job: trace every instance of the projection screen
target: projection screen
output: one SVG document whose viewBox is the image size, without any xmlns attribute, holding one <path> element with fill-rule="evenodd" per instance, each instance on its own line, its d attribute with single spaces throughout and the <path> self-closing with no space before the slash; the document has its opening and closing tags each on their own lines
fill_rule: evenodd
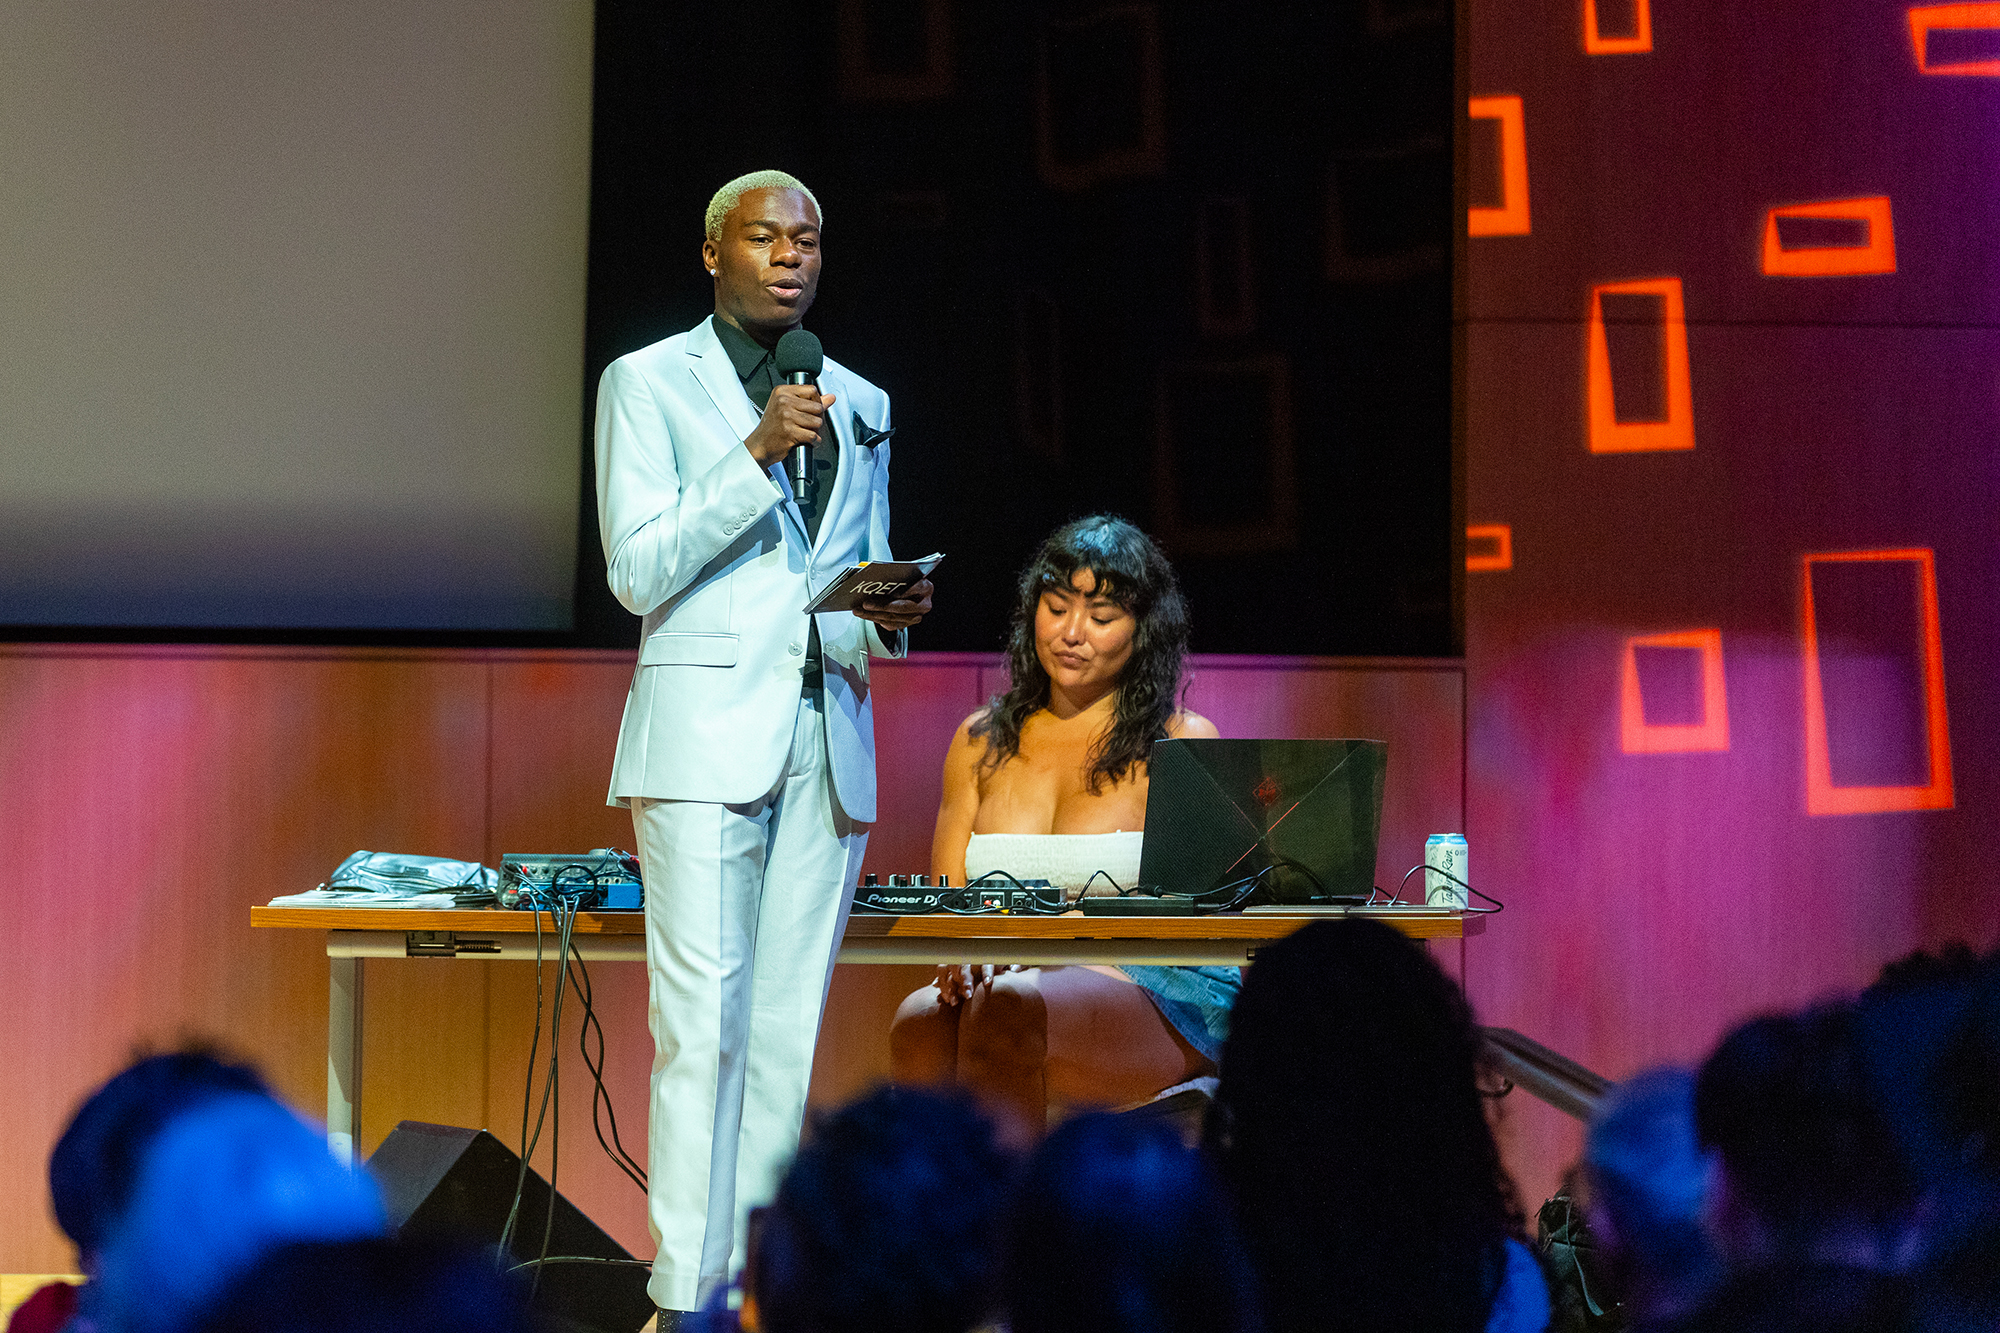
<svg viewBox="0 0 2000 1333">
<path fill-rule="evenodd" d="M 3 0 L 7 40 L 0 44 L 0 625 L 563 630 L 570 622 L 577 528 L 590 123 L 592 4 L 574 0 Z"/>
</svg>

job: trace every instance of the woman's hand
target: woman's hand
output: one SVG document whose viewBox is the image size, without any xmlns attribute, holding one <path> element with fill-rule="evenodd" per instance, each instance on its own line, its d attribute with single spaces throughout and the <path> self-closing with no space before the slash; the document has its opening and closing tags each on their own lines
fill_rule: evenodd
<svg viewBox="0 0 2000 1333">
<path fill-rule="evenodd" d="M 939 965 L 934 983 L 941 1006 L 952 1007 L 971 999 L 978 989 L 989 986 L 1002 974 L 1021 970 L 1021 964 L 1001 965 Z"/>
</svg>

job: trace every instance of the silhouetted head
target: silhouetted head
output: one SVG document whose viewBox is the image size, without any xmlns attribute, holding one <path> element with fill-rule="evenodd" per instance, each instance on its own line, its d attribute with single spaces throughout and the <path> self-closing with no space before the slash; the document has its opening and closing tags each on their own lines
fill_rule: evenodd
<svg viewBox="0 0 2000 1333">
<path fill-rule="evenodd" d="M 50 1190 L 57 1222 L 78 1248 L 86 1269 L 93 1269 L 110 1226 L 129 1202 L 139 1166 L 153 1137 L 176 1115 L 211 1098 L 232 1093 L 267 1093 L 266 1085 L 255 1069 L 226 1061 L 207 1049 L 190 1047 L 173 1052 L 142 1058 L 106 1082 L 79 1107 L 53 1149 L 49 1165 Z"/>
<path fill-rule="evenodd" d="M 1916 1184 L 1868 1083 L 1854 1006 L 1841 1004 L 1751 1020 L 1730 1033 L 1700 1069 L 1694 1094 L 1700 1142 L 1720 1153 L 1720 1170 L 1707 1208 L 1711 1232 L 1731 1265 L 1820 1262 L 1890 1267 L 1916 1201 Z"/>
<path fill-rule="evenodd" d="M 2000 1325 L 2000 960 L 1970 958 L 1969 950 L 1914 968 L 1899 966 L 1863 993 L 1854 1008 L 1869 1088 L 1919 1194 L 1914 1221 L 1921 1261 L 1934 1280 L 1936 1296 L 1961 1303 L 1988 1327 Z"/>
<path fill-rule="evenodd" d="M 275 1249 L 293 1243 L 349 1240 L 383 1235 L 388 1224 L 373 1179 L 332 1159 L 323 1134 L 273 1099 L 263 1094 L 233 1093 L 210 1099 L 177 1115 L 154 1138 L 144 1154 L 129 1204 L 107 1233 L 98 1280 L 91 1284 L 87 1313 L 104 1333 L 184 1333 L 216 1298 Z"/>
<path fill-rule="evenodd" d="M 1164 1123 L 1132 1116 L 1096 1115 L 1073 1120 L 1050 1135 L 1030 1162 L 1010 1212 L 1004 1265 L 1006 1306 L 1011 1333 L 1250 1333 L 1260 1327 L 1256 1286 L 1224 1193 L 1205 1160 Z"/>
<path fill-rule="evenodd" d="M 372 1238 L 342 1242 L 293 1244 L 276 1249 L 217 1298 L 193 1333 L 535 1333 L 539 1326 L 529 1315 L 519 1287 L 496 1272 L 490 1259 L 467 1250 L 431 1243 Z"/>
<path fill-rule="evenodd" d="M 992 1126 L 967 1100 L 900 1088 L 883 1088 L 818 1123 L 783 1179 L 774 1202 L 761 1216 L 750 1279 L 764 1333 L 963 1333 L 989 1317 L 996 1300 L 996 1232 L 1014 1161 L 997 1143 Z"/>
<path fill-rule="evenodd" d="M 1590 1186 L 1589 1218 L 1623 1299 L 1641 1317 L 1672 1315 L 1692 1307 L 1719 1278 L 1720 1266 L 1703 1229 L 1703 1213 L 1710 1163 L 1699 1143 L 1695 1126 L 1693 1074 L 1685 1069 L 1663 1068 L 1641 1073 L 1616 1086 L 1597 1111 L 1585 1138 L 1584 1167 Z"/>
<path fill-rule="evenodd" d="M 1234 1009 L 1208 1132 L 1237 1198 L 1247 1245 L 1264 1278 L 1270 1324 L 1280 1331 L 1422 1329 L 1444 1333 L 1483 1328 L 1506 1267 L 1505 1241 L 1521 1228 L 1476 1082 L 1482 1039 L 1462 993 L 1417 944 L 1380 922 L 1345 920 L 1316 923 L 1259 952 Z"/>
<path fill-rule="evenodd" d="M 1986 967 L 1985 960 L 1961 940 L 1952 940 L 1935 949 L 1917 949 L 1884 964 L 1867 993 L 1921 988 L 1939 984 L 1966 982 L 1978 977 Z"/>
</svg>

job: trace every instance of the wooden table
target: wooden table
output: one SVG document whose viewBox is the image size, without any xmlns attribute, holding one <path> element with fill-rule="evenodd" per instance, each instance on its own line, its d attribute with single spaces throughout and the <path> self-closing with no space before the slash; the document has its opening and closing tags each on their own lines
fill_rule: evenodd
<svg viewBox="0 0 2000 1333">
<path fill-rule="evenodd" d="M 849 919 L 837 961 L 844 963 L 909 964 L 959 960 L 1034 965 L 1094 963 L 1164 965 L 1239 965 L 1248 961 L 1258 946 L 1283 938 L 1329 912 L 1146 917 L 855 914 Z M 362 962 L 372 958 L 433 958 L 481 961 L 534 960 L 538 921 L 544 957 L 553 962 L 556 929 L 551 914 L 520 911 L 252 907 L 253 927 L 324 930 L 330 964 L 327 1125 L 329 1142 L 339 1159 L 350 1162 L 359 1124 L 364 990 Z M 643 912 L 579 912 L 571 935 L 575 952 L 587 961 L 644 961 Z M 1350 908 L 1332 913 L 1382 920 L 1416 939 L 1460 939 L 1483 930 L 1483 917 L 1427 907 Z"/>
</svg>

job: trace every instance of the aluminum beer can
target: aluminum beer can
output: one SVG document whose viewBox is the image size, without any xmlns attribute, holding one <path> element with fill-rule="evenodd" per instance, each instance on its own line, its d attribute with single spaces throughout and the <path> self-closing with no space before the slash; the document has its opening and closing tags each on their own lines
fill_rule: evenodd
<svg viewBox="0 0 2000 1333">
<path fill-rule="evenodd" d="M 1425 843 L 1425 895 L 1427 906 L 1462 910 L 1468 907 L 1467 841 L 1463 834 L 1432 834 Z"/>
</svg>

